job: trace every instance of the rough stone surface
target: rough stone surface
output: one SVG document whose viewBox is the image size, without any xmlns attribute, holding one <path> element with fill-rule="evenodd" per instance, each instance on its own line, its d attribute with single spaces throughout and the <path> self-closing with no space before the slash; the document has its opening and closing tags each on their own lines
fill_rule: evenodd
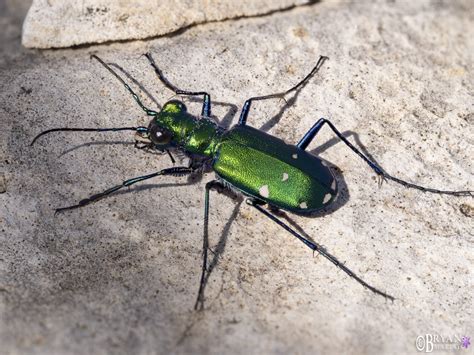
<svg viewBox="0 0 474 355">
<path fill-rule="evenodd" d="M 435 2 L 321 3 L 261 17 L 197 26 L 173 36 L 141 41 L 50 51 L 28 50 L 20 47 L 20 15 L 24 7 L 13 1 L 2 4 L 0 20 L 8 31 L 0 33 L 0 172 L 5 175 L 6 192 L 0 194 L 0 352 L 8 354 L 225 354 L 317 354 L 414 354 L 418 335 L 473 336 L 473 238 L 472 199 L 421 193 L 389 182 L 378 188 L 376 175 L 325 127 L 310 149 L 334 164 L 341 193 L 338 201 L 328 212 L 309 218 L 290 215 L 291 220 L 366 280 L 396 297 L 394 304 L 372 294 L 282 230 L 250 208 L 223 195 L 211 194 L 210 241 L 219 258 L 210 253 L 212 270 L 206 290 L 205 310 L 197 314 L 193 309 L 200 274 L 204 185 L 214 174 L 192 181 L 174 177 L 152 180 L 81 209 L 54 216 L 53 208 L 68 205 L 129 178 L 170 166 L 170 159 L 134 149 L 132 134 L 50 134 L 30 148 L 29 143 L 38 132 L 53 127 L 117 127 L 147 123 L 147 119 L 121 85 L 96 62 L 88 58 L 93 52 L 123 68 L 141 84 L 154 99 L 141 92 L 147 105 L 155 108 L 173 96 L 156 78 L 142 54 L 149 50 L 169 80 L 182 88 L 211 92 L 215 117 L 228 126 L 247 97 L 287 89 L 310 70 L 321 53 L 331 58 L 286 108 L 282 100 L 255 103 L 248 122 L 290 142 L 296 142 L 319 117 L 328 117 L 349 138 L 395 176 L 429 186 L 453 189 L 473 189 L 473 155 L 474 30 L 471 2 Z M 190 111 L 200 113 L 199 102 L 186 99 Z"/>
<path fill-rule="evenodd" d="M 105 0 L 34 0 L 24 23 L 22 41 L 23 45 L 29 48 L 54 48 L 122 40 L 142 39 L 170 33 L 191 25 L 240 17 L 246 17 L 259 15 L 312 2 L 307 0 L 247 0 L 243 1 L 223 0 L 200 0 L 196 1 L 180 0 L 141 0 L 127 1 Z"/>
</svg>

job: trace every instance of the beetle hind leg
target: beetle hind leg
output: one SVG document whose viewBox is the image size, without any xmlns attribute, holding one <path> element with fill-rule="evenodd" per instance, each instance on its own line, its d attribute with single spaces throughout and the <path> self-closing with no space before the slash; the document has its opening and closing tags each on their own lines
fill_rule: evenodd
<svg viewBox="0 0 474 355">
<path fill-rule="evenodd" d="M 355 153 L 367 163 L 370 167 L 379 177 L 379 185 L 385 180 L 390 180 L 395 182 L 408 188 L 412 188 L 431 193 L 452 195 L 457 196 L 474 196 L 474 191 L 460 191 L 442 190 L 430 188 L 408 182 L 391 175 L 386 172 L 377 164 L 372 161 L 358 149 L 328 120 L 321 117 L 303 137 L 296 146 L 303 150 L 305 150 L 323 126 L 326 124 L 330 127 L 337 137 L 341 140 Z"/>
<path fill-rule="evenodd" d="M 294 230 L 288 225 L 253 201 L 251 200 L 247 200 L 247 203 L 257 209 L 261 213 L 270 219 L 291 234 L 297 238 L 313 251 L 318 253 L 326 258 L 330 261 L 337 267 L 343 271 L 349 276 L 354 279 L 359 283 L 374 293 L 392 301 L 394 301 L 394 297 L 372 286 L 367 283 L 348 268 L 335 257 L 331 254 L 326 251 L 322 246 L 317 243 L 305 238 Z"/>
</svg>

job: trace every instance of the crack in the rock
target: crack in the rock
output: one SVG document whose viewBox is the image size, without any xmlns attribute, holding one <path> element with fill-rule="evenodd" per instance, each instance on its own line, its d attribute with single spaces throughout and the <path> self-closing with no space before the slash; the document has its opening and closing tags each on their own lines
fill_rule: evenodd
<svg viewBox="0 0 474 355">
<path fill-rule="evenodd" d="M 296 8 L 309 7 L 321 2 L 323 0 L 310 0 L 306 3 L 302 4 L 294 4 L 283 8 L 270 10 L 261 14 L 247 15 L 243 15 L 215 20 L 207 20 L 200 22 L 194 22 L 167 33 L 140 38 L 133 38 L 110 40 L 99 42 L 96 41 L 92 42 L 87 42 L 75 45 L 64 47 L 38 48 L 36 49 L 49 50 L 74 49 L 82 49 L 100 45 L 108 45 L 118 43 L 128 43 L 136 41 L 149 41 L 160 38 L 172 38 L 178 36 L 195 27 L 208 24 L 229 22 L 243 20 L 241 19 L 262 18 L 278 13 L 283 13 L 288 12 Z"/>
</svg>

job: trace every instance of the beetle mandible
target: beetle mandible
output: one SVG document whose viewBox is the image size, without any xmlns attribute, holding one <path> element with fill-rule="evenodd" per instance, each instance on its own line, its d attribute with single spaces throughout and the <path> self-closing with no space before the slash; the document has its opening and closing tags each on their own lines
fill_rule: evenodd
<svg viewBox="0 0 474 355">
<path fill-rule="evenodd" d="M 186 176 L 208 164 L 218 177 L 205 185 L 203 248 L 203 258 L 201 276 L 195 309 L 203 309 L 205 276 L 207 268 L 208 237 L 209 195 L 211 189 L 225 190 L 230 189 L 247 197 L 247 204 L 251 206 L 294 236 L 314 251 L 322 255 L 359 283 L 374 293 L 393 301 L 394 297 L 368 284 L 316 242 L 304 237 L 279 218 L 274 211 L 279 209 L 302 215 L 311 214 L 331 204 L 338 193 L 337 181 L 324 160 L 307 152 L 306 149 L 324 125 L 328 125 L 336 136 L 369 165 L 381 180 L 390 180 L 407 187 L 427 192 L 457 196 L 473 196 L 473 191 L 448 191 L 429 188 L 411 183 L 390 175 L 347 140 L 329 120 L 321 118 L 312 126 L 296 145 L 288 144 L 276 137 L 247 125 L 247 119 L 252 102 L 275 98 L 282 98 L 286 95 L 299 89 L 317 72 L 328 58 L 322 55 L 313 69 L 297 84 L 288 90 L 279 93 L 249 98 L 243 105 L 238 123 L 228 130 L 218 126 L 211 118 L 211 99 L 209 94 L 203 91 L 195 92 L 178 89 L 165 78 L 149 52 L 146 57 L 162 83 L 177 95 L 203 96 L 202 116 L 198 117 L 189 114 L 183 102 L 176 100 L 168 101 L 159 112 L 146 107 L 139 97 L 125 81 L 112 68 L 96 55 L 91 55 L 123 84 L 144 112 L 152 118 L 148 126 L 109 128 L 56 128 L 47 130 L 39 134 L 33 139 L 32 144 L 41 136 L 51 132 L 62 131 L 81 131 L 102 132 L 131 130 L 137 133 L 136 147 L 160 150 L 168 153 L 174 163 L 169 148 L 184 152 L 190 159 L 189 166 L 170 167 L 151 174 L 129 179 L 120 184 L 80 201 L 77 205 L 56 209 L 55 213 L 82 207 L 116 191 L 142 181 L 159 176 Z M 265 210 L 264 204 L 270 208 Z"/>
</svg>

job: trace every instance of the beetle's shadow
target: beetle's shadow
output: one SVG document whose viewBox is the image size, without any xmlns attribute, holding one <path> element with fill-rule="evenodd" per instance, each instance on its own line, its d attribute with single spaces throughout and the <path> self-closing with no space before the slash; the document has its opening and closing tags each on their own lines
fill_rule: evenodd
<svg viewBox="0 0 474 355">
<path fill-rule="evenodd" d="M 167 155 L 166 151 L 156 150 L 157 149 L 151 150 L 146 150 L 139 148 L 135 147 L 135 142 L 127 141 L 122 141 L 116 140 L 118 141 L 95 141 L 82 143 L 74 146 L 66 150 L 59 154 L 60 158 L 74 151 L 79 149 L 84 148 L 95 146 L 116 145 L 127 146 L 133 146 L 135 149 L 146 152 L 148 154 L 152 154 L 160 157 Z M 174 150 L 174 156 L 178 157 L 181 161 L 184 155 L 179 151 Z"/>
<path fill-rule="evenodd" d="M 82 143 L 74 146 L 64 151 L 60 154 L 59 153 L 59 157 L 62 157 L 78 149 L 80 149 L 86 147 L 98 146 L 107 145 L 121 145 L 125 146 L 130 145 L 134 145 L 134 142 L 126 141 L 121 141 L 117 140 L 115 141 L 95 141 Z"/>
<path fill-rule="evenodd" d="M 336 196 L 336 200 L 327 207 L 305 216 L 310 217 L 315 217 L 324 216 L 333 213 L 344 205 L 349 201 L 350 197 L 349 189 L 345 181 L 344 175 L 338 166 L 330 162 L 323 159 L 328 167 L 333 171 L 338 187 L 338 195 Z M 308 152 L 313 155 L 318 156 L 332 147 L 340 143 L 345 144 L 340 138 L 334 137 L 310 151 Z M 353 136 L 357 146 L 361 151 L 365 155 L 373 162 L 378 165 L 378 163 L 368 151 L 362 143 L 358 134 L 352 131 L 345 131 L 340 134 L 346 138 Z M 351 156 L 357 159 L 361 159 L 353 153 Z"/>
<path fill-rule="evenodd" d="M 377 160 L 368 152 L 366 148 L 361 141 L 358 133 L 348 130 L 341 133 L 345 138 L 350 138 L 348 137 L 353 136 L 357 146 L 364 155 L 370 160 L 374 163 L 378 165 Z M 334 137 L 329 140 L 310 151 L 310 153 L 317 156 L 324 152 L 335 145 L 339 143 L 343 143 L 340 138 Z"/>
<path fill-rule="evenodd" d="M 211 116 L 210 118 L 214 119 L 220 126 L 227 129 L 231 126 L 234 117 L 238 110 L 237 105 L 225 102 L 212 100 L 211 104 L 214 106 L 222 106 L 229 107 L 229 109 L 223 118 L 220 120 L 215 116 Z M 153 96 L 145 87 L 141 82 L 136 79 L 127 71 L 119 65 L 115 63 L 109 63 L 109 65 L 114 67 L 121 71 L 126 77 L 130 80 L 161 110 L 162 106 L 158 102 Z M 203 103 L 203 98 L 198 96 L 194 96 L 182 95 L 175 94 L 171 97 L 180 96 L 183 101 L 199 102 Z M 167 79 L 165 75 L 161 73 L 165 81 L 173 88 L 177 90 L 181 90 Z M 163 89 L 170 90 L 165 84 Z"/>
<path fill-rule="evenodd" d="M 128 190 L 123 190 L 115 192 L 114 195 L 115 196 L 125 195 L 131 193 L 138 193 L 149 190 L 164 188 L 171 187 L 171 188 L 176 187 L 182 187 L 192 185 L 195 183 L 192 181 L 186 181 L 188 182 L 178 183 L 168 183 L 148 184 L 144 184 L 129 188 Z"/>
</svg>

